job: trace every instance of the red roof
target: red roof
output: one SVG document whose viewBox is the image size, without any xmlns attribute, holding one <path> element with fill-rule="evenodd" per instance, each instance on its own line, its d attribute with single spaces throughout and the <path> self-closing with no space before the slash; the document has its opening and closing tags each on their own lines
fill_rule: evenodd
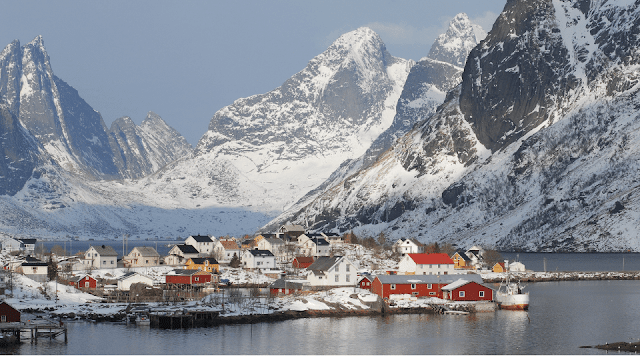
<svg viewBox="0 0 640 360">
<path fill-rule="evenodd" d="M 406 254 L 417 264 L 454 264 L 453 260 L 447 254 L 441 253 L 435 253 L 427 254 L 421 253 L 419 254 Z"/>
</svg>

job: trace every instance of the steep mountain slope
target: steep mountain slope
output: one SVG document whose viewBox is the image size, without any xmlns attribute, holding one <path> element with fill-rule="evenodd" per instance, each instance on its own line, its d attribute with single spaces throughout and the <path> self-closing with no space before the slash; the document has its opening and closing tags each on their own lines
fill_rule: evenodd
<svg viewBox="0 0 640 360">
<path fill-rule="evenodd" d="M 445 62 L 428 57 L 424 57 L 412 66 L 397 104 L 394 119 L 390 127 L 381 134 L 371 145 L 363 155 L 358 158 L 346 161 L 322 184 L 308 193 L 264 228 L 270 231 L 274 230 L 293 213 L 297 212 L 314 198 L 328 189 L 339 184 L 360 170 L 372 165 L 382 153 L 391 147 L 397 140 L 403 136 L 417 123 L 433 115 L 440 104 L 444 101 L 446 92 L 450 90 L 460 83 L 463 69 L 457 65 Z M 452 19 L 446 34 L 441 34 L 433 45 L 429 56 L 444 58 L 457 59 L 461 54 L 465 56 L 472 50 L 471 42 L 477 44 L 481 38 L 476 37 L 486 35 L 479 26 L 472 24 L 465 13 L 461 13 Z"/>
<path fill-rule="evenodd" d="M 139 178 L 154 173 L 172 161 L 189 155 L 192 149 L 191 145 L 175 130 L 167 125 L 157 114 L 150 112 L 139 127 L 128 117 L 120 118 L 113 122 L 109 131 L 110 138 L 117 144 L 116 148 L 121 150 L 114 155 L 116 164 L 126 178 L 132 179 Z"/>
<path fill-rule="evenodd" d="M 147 132 L 156 132 L 162 136 L 163 143 L 153 140 L 137 144 L 135 137 L 123 142 L 111 136 L 100 115 L 80 97 L 76 90 L 54 75 L 42 37 L 40 35 L 22 48 L 17 40 L 6 47 L 0 54 L 0 102 L 38 142 L 44 150 L 43 156 L 50 157 L 65 170 L 93 179 L 109 179 L 138 178 L 152 173 L 167 163 L 175 160 L 191 149 L 184 139 L 174 130 L 169 131 L 164 121 L 150 121 L 158 127 Z M 137 148 L 136 159 L 130 158 L 132 144 Z M 144 162 L 145 166 L 131 164 Z M 144 133 L 140 128 L 137 135 Z"/>
<path fill-rule="evenodd" d="M 384 231 L 389 237 L 414 236 L 425 242 L 446 241 L 465 246 L 478 243 L 507 250 L 556 250 L 579 251 L 640 250 L 637 235 L 640 225 L 637 177 L 640 139 L 640 83 L 638 73 L 640 69 L 640 4 L 631 2 L 537 0 L 533 1 L 509 0 L 484 42 L 473 49 L 466 63 L 460 86 L 451 93 L 435 115 L 422 123 L 400 140 L 373 165 L 327 191 L 288 219 L 295 222 L 308 223 L 319 229 L 345 231 L 351 229 L 372 234 Z"/>
<path fill-rule="evenodd" d="M 158 193 L 170 193 L 183 198 L 198 198 L 202 205 L 230 204 L 260 206 L 260 211 L 274 216 L 307 192 L 322 183 L 343 161 L 362 155 L 376 137 L 391 125 L 397 102 L 410 67 L 408 61 L 391 56 L 379 36 L 369 28 L 361 28 L 343 35 L 324 52 L 311 60 L 307 67 L 270 92 L 238 100 L 217 112 L 210 122 L 209 129 L 198 143 L 193 157 L 161 172 L 146 184 Z M 229 177 L 218 174 L 221 168 L 232 170 L 234 175 Z M 225 199 L 224 194 L 252 194 L 241 198 L 231 197 Z M 175 180 L 180 178 L 191 179 L 188 183 Z M 224 178 L 231 182 L 222 185 Z"/>
</svg>

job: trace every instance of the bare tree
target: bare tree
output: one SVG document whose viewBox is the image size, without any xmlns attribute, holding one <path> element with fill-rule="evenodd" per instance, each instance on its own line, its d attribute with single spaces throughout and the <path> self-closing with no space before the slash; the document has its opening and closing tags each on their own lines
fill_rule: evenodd
<svg viewBox="0 0 640 360">
<path fill-rule="evenodd" d="M 497 263 L 502 261 L 503 259 L 502 255 L 496 250 L 494 249 L 488 249 L 484 251 L 482 255 L 484 264 L 488 267 L 492 267 Z"/>
</svg>

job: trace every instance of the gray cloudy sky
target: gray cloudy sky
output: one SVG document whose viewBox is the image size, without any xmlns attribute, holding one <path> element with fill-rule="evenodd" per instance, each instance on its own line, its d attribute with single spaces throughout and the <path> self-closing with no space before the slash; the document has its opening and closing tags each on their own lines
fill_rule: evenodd
<svg viewBox="0 0 640 360">
<path fill-rule="evenodd" d="M 367 25 L 379 34 L 393 56 L 416 60 L 427 55 L 430 47 L 437 35 L 445 31 L 448 23 L 457 13 L 464 12 L 488 32 L 507 0 L 372 0 L 274 1 L 256 0 L 234 1 L 178 1 L 144 0 L 75 1 L 9 0 L 0 2 L 0 48 L 17 38 L 23 46 L 38 35 L 43 36 L 54 73 L 73 87 L 93 108 L 101 113 L 107 126 L 120 116 L 130 116 L 137 125 L 143 121 L 148 111 L 154 111 L 195 146 L 208 127 L 209 122 L 216 111 L 239 98 L 267 92 L 278 87 L 287 79 L 304 68 L 309 60 L 321 53 L 342 34 Z"/>
</svg>

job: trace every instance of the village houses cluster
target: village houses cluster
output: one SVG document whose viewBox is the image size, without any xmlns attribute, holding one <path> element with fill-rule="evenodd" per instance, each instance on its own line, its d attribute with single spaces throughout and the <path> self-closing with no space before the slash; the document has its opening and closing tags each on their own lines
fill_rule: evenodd
<svg viewBox="0 0 640 360">
<path fill-rule="evenodd" d="M 485 285 L 478 271 L 487 265 L 483 258 L 483 250 L 476 246 L 466 250 L 459 249 L 451 256 L 444 253 L 425 253 L 425 246 L 416 240 L 401 238 L 390 249 L 401 257 L 394 269 L 381 269 L 375 274 L 361 271 L 349 257 L 334 255 L 334 250 L 349 242 L 349 237 L 336 234 L 308 233 L 301 225 L 283 225 L 275 234 L 263 234 L 241 240 L 198 235 L 190 236 L 170 249 L 167 256 L 161 256 L 153 246 L 137 246 L 120 258 L 112 246 L 91 244 L 82 256 L 52 256 L 56 261 L 56 278 L 84 291 L 98 291 L 102 294 L 119 293 L 127 294 L 134 284 L 141 284 L 147 289 L 162 287 L 165 297 L 168 289 L 183 294 L 185 289 L 195 293 L 229 284 L 220 275 L 220 264 L 264 274 L 275 280 L 268 286 L 273 295 L 287 295 L 295 292 L 345 286 L 358 287 L 368 290 L 384 299 L 428 297 L 465 301 L 493 300 L 493 290 Z M 4 269 L 20 273 L 36 281 L 44 282 L 48 280 L 51 263 L 33 257 L 37 239 L 7 239 L 2 242 L 3 250 L 16 254 L 4 265 Z M 170 271 L 165 272 L 163 284 L 132 268 L 150 268 L 160 266 L 171 267 Z M 132 269 L 116 279 L 102 279 L 92 275 L 92 270 L 117 268 Z M 525 271 L 521 263 L 496 262 L 490 267 L 493 272 L 512 271 Z"/>
</svg>

